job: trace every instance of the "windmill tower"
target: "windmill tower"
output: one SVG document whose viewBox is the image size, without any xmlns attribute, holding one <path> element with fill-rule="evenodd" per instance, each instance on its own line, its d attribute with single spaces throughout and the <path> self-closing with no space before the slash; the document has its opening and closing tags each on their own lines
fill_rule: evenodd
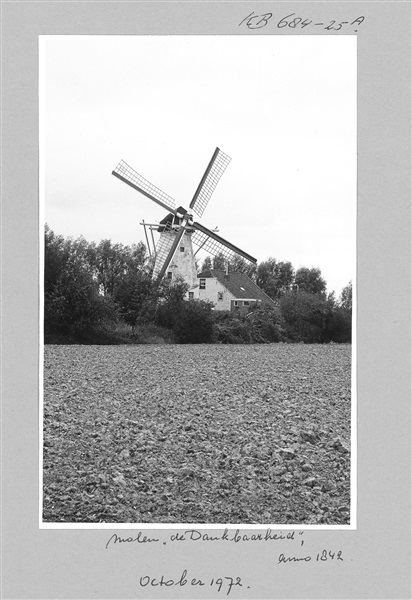
<svg viewBox="0 0 412 600">
<path fill-rule="evenodd" d="M 155 260 L 153 276 L 159 280 L 165 276 L 172 280 L 179 276 L 183 277 L 192 290 L 197 286 L 197 275 L 195 261 L 195 255 L 201 249 L 213 256 L 222 256 L 228 263 L 233 262 L 236 257 L 242 257 L 246 264 L 256 264 L 256 259 L 201 224 L 193 220 L 192 211 L 201 217 L 223 173 L 230 161 L 229 157 L 217 147 L 193 197 L 187 210 L 180 205 L 177 209 L 175 200 L 149 182 L 122 160 L 113 171 L 112 174 L 168 211 L 168 213 L 156 227 L 161 236 L 155 250 Z M 196 251 L 192 250 L 195 245 Z"/>
<path fill-rule="evenodd" d="M 187 225 L 174 254 L 167 267 L 164 276 L 173 281 L 181 277 L 189 286 L 189 291 L 197 287 L 197 272 L 195 258 L 192 241 L 193 229 Z M 181 221 L 170 212 L 160 223 L 156 230 L 160 233 L 160 238 L 156 247 L 156 253 L 153 274 L 154 277 L 158 276 L 167 258 L 168 253 L 173 244 L 181 226 Z"/>
</svg>

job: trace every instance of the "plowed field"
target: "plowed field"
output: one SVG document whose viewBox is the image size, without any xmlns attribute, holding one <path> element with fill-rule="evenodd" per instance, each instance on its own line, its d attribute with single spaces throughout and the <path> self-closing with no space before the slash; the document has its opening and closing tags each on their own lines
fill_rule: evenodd
<svg viewBox="0 0 412 600">
<path fill-rule="evenodd" d="M 347 345 L 270 345 L 44 346 L 44 522 L 269 524 L 349 524 L 350 480 L 351 347 Z"/>
</svg>

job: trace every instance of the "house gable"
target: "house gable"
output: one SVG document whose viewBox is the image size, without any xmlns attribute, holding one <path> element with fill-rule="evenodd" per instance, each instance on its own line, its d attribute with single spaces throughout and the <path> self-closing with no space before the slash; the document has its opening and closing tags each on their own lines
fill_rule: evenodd
<svg viewBox="0 0 412 600">
<path fill-rule="evenodd" d="M 216 309 L 221 310 L 233 310 L 237 308 L 248 308 L 257 304 L 260 305 L 275 306 L 275 302 L 262 290 L 244 273 L 232 272 L 226 273 L 223 271 L 211 270 L 202 272 L 198 274 L 199 286 L 199 298 L 202 300 L 208 300 L 214 303 Z"/>
<path fill-rule="evenodd" d="M 217 310 L 231 310 L 231 303 L 234 299 L 233 295 L 219 280 L 212 276 L 210 272 L 204 272 L 197 275 L 199 284 L 198 291 L 198 298 L 201 300 L 212 302 Z"/>
</svg>

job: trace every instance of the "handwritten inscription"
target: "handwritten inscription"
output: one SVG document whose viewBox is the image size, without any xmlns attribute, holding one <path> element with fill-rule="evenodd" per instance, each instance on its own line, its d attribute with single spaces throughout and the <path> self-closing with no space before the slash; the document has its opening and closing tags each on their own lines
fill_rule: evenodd
<svg viewBox="0 0 412 600">
<path fill-rule="evenodd" d="M 184 543 L 207 543 L 230 542 L 234 543 L 277 542 L 283 546 L 287 544 L 289 552 L 283 552 L 278 555 L 277 564 L 282 565 L 296 563 L 304 564 L 310 562 L 319 562 L 323 563 L 340 562 L 344 560 L 342 550 L 323 549 L 310 552 L 308 548 L 304 552 L 304 531 L 274 532 L 269 528 L 264 532 L 252 533 L 244 533 L 237 529 L 233 532 L 226 528 L 222 532 L 208 533 L 193 529 L 178 531 L 168 534 L 166 539 L 144 535 L 141 530 L 136 535 L 123 537 L 115 533 L 111 535 L 106 544 L 106 550 L 109 546 L 144 545 L 160 544 L 165 545 L 169 543 L 174 545 Z M 176 585 L 196 585 L 200 586 L 207 585 L 216 586 L 218 593 L 225 587 L 228 596 L 233 587 L 242 586 L 240 577 L 224 577 L 212 578 L 209 583 L 196 578 L 186 579 L 187 571 L 185 571 L 180 579 L 166 578 L 163 574 L 160 578 L 146 575 L 140 579 L 140 586 L 162 587 Z M 296 545 L 301 550 L 304 554 L 296 552 Z"/>
<path fill-rule="evenodd" d="M 189 577 L 186 569 L 184 570 L 180 577 L 166 578 L 164 574 L 159 577 L 154 577 L 147 575 L 140 577 L 139 583 L 141 587 L 170 587 L 174 586 L 183 587 L 187 585 L 190 586 L 202 587 L 207 586 L 214 588 L 218 592 L 225 592 L 228 597 L 234 588 L 244 586 L 241 577 L 232 577 L 226 576 L 208 579 L 207 578 Z"/>
<path fill-rule="evenodd" d="M 106 549 L 113 546 L 120 547 L 135 546 L 143 549 L 153 545 L 162 547 L 171 544 L 174 548 L 186 543 L 205 544 L 225 543 L 248 544 L 263 543 L 267 549 L 277 547 L 279 551 L 273 556 L 272 564 L 281 570 L 288 569 L 287 565 L 294 565 L 289 568 L 306 569 L 305 565 L 312 563 L 328 565 L 344 562 L 342 549 L 311 549 L 305 546 L 304 531 L 295 530 L 284 532 L 280 531 L 274 532 L 269 528 L 261 532 L 242 532 L 239 528 L 234 531 L 226 528 L 222 531 L 206 532 L 197 529 L 177 530 L 168 533 L 159 531 L 158 537 L 146 535 L 141 531 L 129 536 L 122 536 L 114 532 L 106 542 Z M 227 575 L 223 572 L 206 575 L 202 573 L 190 573 L 185 568 L 180 574 L 148 573 L 139 574 L 138 584 L 142 588 L 155 589 L 153 588 L 188 587 L 195 598 L 196 591 L 202 589 L 202 594 L 208 589 L 218 595 L 228 596 L 243 588 L 249 590 L 251 586 L 238 573 Z M 280 548 L 285 552 L 279 553 Z M 244 591 L 239 594 L 244 596 Z"/>
<path fill-rule="evenodd" d="M 301 30 L 307 27 L 311 29 L 319 29 L 333 32 L 352 33 L 357 33 L 359 28 L 365 20 L 365 17 L 361 15 L 346 21 L 333 19 L 320 22 L 315 22 L 311 19 L 292 13 L 283 17 L 278 22 L 274 17 L 274 13 L 269 12 L 262 14 L 257 14 L 253 11 L 243 19 L 238 26 L 243 26 L 251 30 L 260 29 L 265 27 L 270 23 L 274 25 L 277 29 L 283 29 L 287 28 L 288 32 L 295 30 Z"/>
<path fill-rule="evenodd" d="M 213 541 L 226 541 L 238 543 L 241 542 L 279 540 L 295 540 L 295 531 L 288 532 L 287 534 L 272 532 L 270 528 L 263 533 L 241 534 L 239 529 L 236 530 L 234 534 L 229 534 L 229 530 L 226 528 L 222 534 L 213 535 L 201 532 L 194 529 L 176 533 L 171 535 L 171 541 Z"/>
<path fill-rule="evenodd" d="M 329 550 L 323 549 L 322 551 L 313 556 L 309 554 L 305 556 L 295 556 L 293 555 L 287 556 L 283 553 L 280 554 L 278 558 L 278 564 L 308 562 L 314 561 L 318 562 L 337 561 L 343 561 L 342 551 L 333 552 Z"/>
<path fill-rule="evenodd" d="M 295 540 L 295 534 L 302 536 L 304 532 L 299 532 L 291 531 L 286 533 L 280 532 L 273 532 L 269 527 L 265 532 L 259 533 L 240 533 L 240 529 L 236 529 L 234 533 L 225 528 L 223 533 L 216 532 L 216 534 L 204 533 L 195 529 L 180 531 L 171 534 L 168 541 L 173 542 L 218 542 L 220 541 L 238 543 L 243 542 L 249 542 L 287 540 Z M 137 544 L 148 544 L 161 542 L 159 538 L 148 537 L 140 531 L 134 536 L 123 537 L 115 533 L 109 538 L 106 544 L 106 549 L 110 546 L 114 545 Z M 164 546 L 167 541 L 163 541 Z M 301 543 L 303 546 L 303 539 Z"/>
<path fill-rule="evenodd" d="M 140 544 L 151 543 L 155 543 L 161 541 L 157 538 L 150 538 L 144 535 L 140 530 L 136 536 L 122 537 L 114 533 L 109 539 L 106 544 L 106 549 L 112 544 L 122 544 L 135 543 Z"/>
</svg>

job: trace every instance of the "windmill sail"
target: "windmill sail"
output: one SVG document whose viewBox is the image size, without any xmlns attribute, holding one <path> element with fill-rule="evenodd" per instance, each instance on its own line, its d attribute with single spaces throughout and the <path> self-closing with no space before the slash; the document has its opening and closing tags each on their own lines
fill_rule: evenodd
<svg viewBox="0 0 412 600">
<path fill-rule="evenodd" d="M 201 217 L 220 179 L 231 159 L 229 156 L 224 153 L 217 147 L 202 178 L 191 202 L 190 207 L 197 215 Z"/>
<path fill-rule="evenodd" d="M 172 247 L 174 240 L 174 236 L 170 234 L 172 234 L 172 227 L 170 223 L 165 226 L 165 227 L 156 246 L 155 259 L 155 264 L 153 272 L 153 277 L 157 279 L 164 266 L 167 258 Z"/>
<path fill-rule="evenodd" d="M 160 280 L 163 277 L 170 264 L 171 263 L 177 248 L 186 230 L 185 223 L 183 222 L 179 229 L 174 233 L 174 239 L 169 249 L 169 251 L 165 259 L 162 264 L 157 276 Z"/>
<path fill-rule="evenodd" d="M 117 166 L 112 172 L 112 174 L 127 184 L 140 192 L 170 212 L 175 212 L 175 208 L 176 204 L 173 198 L 168 195 L 152 184 L 128 165 L 125 161 L 121 160 Z"/>
<path fill-rule="evenodd" d="M 192 236 L 192 241 L 194 245 L 212 255 L 213 256 L 223 256 L 228 262 L 233 263 L 239 255 L 241 256 L 249 265 L 256 264 L 257 260 L 253 257 L 231 243 L 219 236 L 214 232 L 196 222 L 191 225 L 195 230 Z"/>
</svg>

